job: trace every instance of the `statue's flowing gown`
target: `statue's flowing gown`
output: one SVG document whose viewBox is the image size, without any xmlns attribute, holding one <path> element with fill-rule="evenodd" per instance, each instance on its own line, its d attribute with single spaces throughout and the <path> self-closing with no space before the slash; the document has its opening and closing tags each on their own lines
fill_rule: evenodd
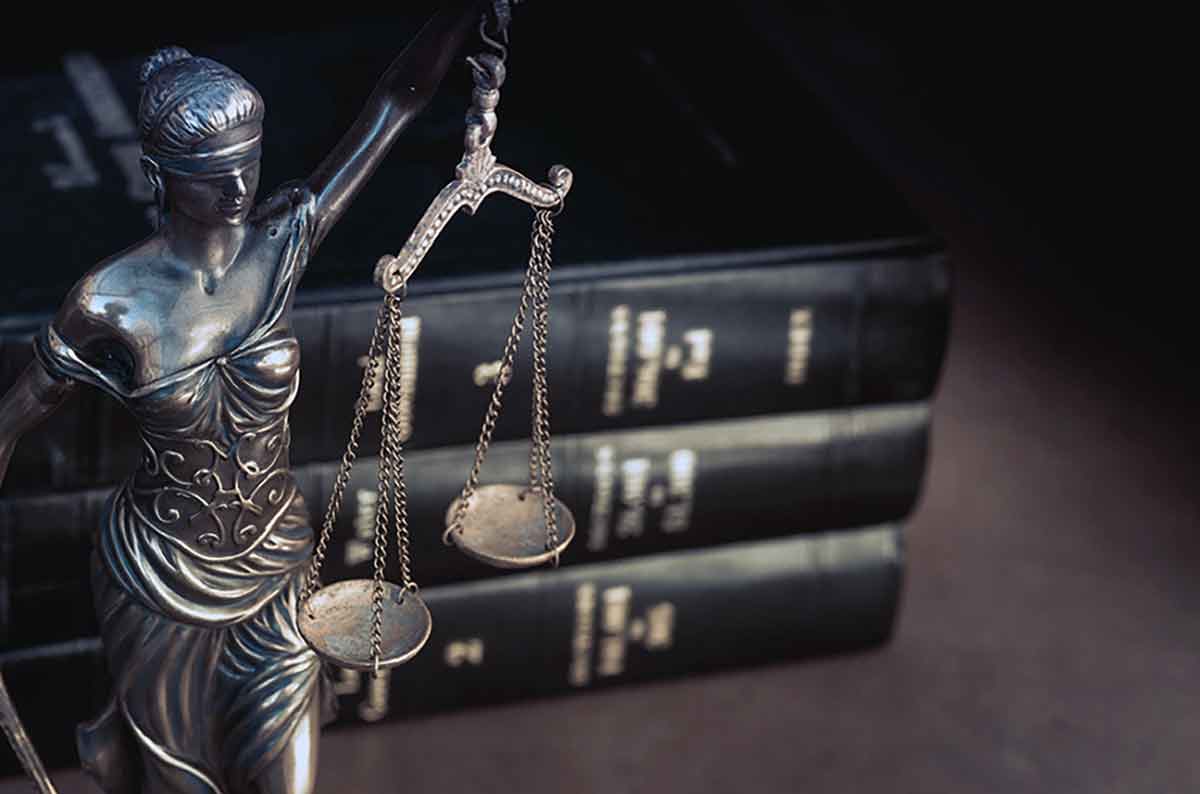
<svg viewBox="0 0 1200 794">
<path fill-rule="evenodd" d="M 253 780 L 283 749 L 315 700 L 328 709 L 331 693 L 320 663 L 297 631 L 295 605 L 314 539 L 308 512 L 288 466 L 289 410 L 299 386 L 299 346 L 288 325 L 296 283 L 308 257 L 314 214 L 312 194 L 295 192 L 290 212 L 271 221 L 284 238 L 267 311 L 247 337 L 231 351 L 128 391 L 103 362 L 74 349 L 49 325 L 36 341 L 39 358 L 51 374 L 99 386 L 120 401 L 140 422 L 144 451 L 143 464 L 111 497 L 97 535 L 92 574 L 95 603 L 115 690 L 107 717 L 80 731 L 81 759 L 99 773 L 111 775 L 118 743 L 139 748 L 142 762 L 160 777 L 222 792 L 247 790 Z"/>
</svg>

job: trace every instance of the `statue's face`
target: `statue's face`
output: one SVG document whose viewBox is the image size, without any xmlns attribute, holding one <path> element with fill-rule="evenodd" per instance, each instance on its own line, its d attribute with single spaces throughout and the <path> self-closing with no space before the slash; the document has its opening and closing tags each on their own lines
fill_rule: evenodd
<svg viewBox="0 0 1200 794">
<path fill-rule="evenodd" d="M 239 225 L 245 222 L 252 208 L 260 177 L 260 160 L 256 157 L 233 163 L 226 163 L 211 171 L 185 175 L 170 173 L 164 174 L 164 185 L 167 197 L 173 212 L 179 212 L 205 225 Z M 217 151 L 261 134 L 261 126 L 256 123 L 243 125 L 211 137 L 195 148 L 196 153 Z"/>
</svg>

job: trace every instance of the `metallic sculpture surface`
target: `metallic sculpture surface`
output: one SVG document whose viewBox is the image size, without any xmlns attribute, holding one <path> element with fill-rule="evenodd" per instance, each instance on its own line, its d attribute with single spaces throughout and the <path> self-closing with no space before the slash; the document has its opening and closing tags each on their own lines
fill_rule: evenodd
<svg viewBox="0 0 1200 794">
<path fill-rule="evenodd" d="M 80 384 L 96 385 L 120 401 L 139 421 L 144 449 L 143 462 L 110 499 L 91 566 L 94 598 L 115 690 L 106 711 L 79 731 L 80 759 L 107 792 L 310 792 L 314 785 L 319 727 L 331 708 L 331 692 L 320 662 L 296 629 L 296 601 L 314 540 L 308 510 L 290 472 L 288 411 L 299 384 L 299 350 L 289 326 L 292 300 L 307 263 L 403 130 L 432 95 L 482 11 L 477 0 L 452 0 L 430 21 L 386 71 L 354 125 L 308 180 L 283 187 L 256 206 L 264 102 L 248 82 L 224 65 L 169 47 L 147 60 L 139 118 L 144 170 L 158 197 L 161 225 L 150 237 L 98 264 L 80 280 L 36 342 L 37 357 L 0 402 L 0 479 L 18 440 Z M 27 743 L 0 681 L 0 717 L 43 793 L 54 790 Z"/>
<path fill-rule="evenodd" d="M 475 85 L 472 105 L 468 113 L 463 158 L 456 169 L 456 179 L 442 189 L 427 210 L 397 256 L 381 258 L 376 267 L 375 282 L 391 295 L 402 289 L 447 224 L 460 208 L 472 215 L 487 196 L 495 192 L 505 193 L 537 208 L 547 209 L 559 207 L 572 186 L 573 174 L 563 165 L 553 166 L 549 172 L 550 185 L 539 184 L 513 169 L 498 163 L 490 148 L 498 123 L 496 111 L 506 73 L 503 58 L 486 54 L 467 59 L 472 66 Z"/>
</svg>

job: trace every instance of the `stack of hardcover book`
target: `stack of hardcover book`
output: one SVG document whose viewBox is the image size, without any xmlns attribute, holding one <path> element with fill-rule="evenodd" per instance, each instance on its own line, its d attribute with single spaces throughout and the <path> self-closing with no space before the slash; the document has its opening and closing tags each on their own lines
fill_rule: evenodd
<svg viewBox="0 0 1200 794">
<path fill-rule="evenodd" d="M 721 52 L 702 47 L 703 30 L 683 41 L 648 19 L 635 32 L 575 39 L 552 34 L 570 21 L 550 6 L 530 15 L 512 56 L 494 151 L 527 174 L 561 161 L 577 174 L 556 241 L 549 362 L 556 489 L 577 518 L 578 535 L 557 569 L 503 575 L 440 544 L 446 509 L 463 485 L 518 294 L 529 230 L 528 209 L 499 201 L 452 223 L 409 288 L 405 318 L 403 415 L 415 575 L 435 619 L 431 643 L 414 661 L 378 678 L 337 670 L 342 721 L 364 721 L 874 645 L 889 637 L 901 587 L 903 522 L 921 494 L 934 390 L 947 341 L 948 277 L 944 259 L 890 189 L 828 123 L 822 111 L 732 19 L 721 20 Z M 0 494 L 0 665 L 36 743 L 52 765 L 73 763 L 73 725 L 98 711 L 108 687 L 87 583 L 91 541 L 109 491 L 140 464 L 140 435 L 121 407 L 94 391 L 84 391 L 20 444 Z M 0 299 L 0 390 L 32 359 L 31 336 L 84 269 L 147 233 L 151 198 L 137 180 L 137 58 L 71 52 L 54 71 L 5 76 L 0 136 L 23 153 L 0 170 L 2 225 L 18 279 Z M 310 509 L 319 520 L 342 452 L 380 294 L 369 282 L 375 259 L 396 251 L 461 154 L 462 112 L 469 102 L 465 72 L 451 78 L 313 261 L 294 310 L 293 327 L 302 347 L 301 388 L 291 416 L 292 462 Z M 264 185 L 303 175 L 334 142 L 415 22 L 365 23 L 236 43 L 215 39 L 201 52 L 239 69 L 267 98 Z M 326 581 L 370 575 L 378 431 L 369 423 L 324 569 Z M 528 474 L 530 379 L 518 366 L 482 480 L 521 482 Z M 16 771 L 12 754 L 0 753 L 0 770 Z"/>
</svg>

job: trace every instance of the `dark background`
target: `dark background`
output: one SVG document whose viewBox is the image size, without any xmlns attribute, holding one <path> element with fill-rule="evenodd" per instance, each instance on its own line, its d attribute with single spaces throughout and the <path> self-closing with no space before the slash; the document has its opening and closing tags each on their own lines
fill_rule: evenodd
<svg viewBox="0 0 1200 794">
<path fill-rule="evenodd" d="M 1187 334 L 1188 299 L 1180 288 L 1189 268 L 1181 256 L 1160 250 L 1162 240 L 1181 227 L 1164 196 L 1179 164 L 1174 160 L 1177 104 L 1169 62 L 1179 51 L 1168 34 L 1169 20 L 1149 21 L 1118 10 L 1034 7 L 1023 4 L 880 4 L 859 0 L 825 0 L 808 3 L 766 0 L 708 5 L 679 0 L 583 2 L 524 1 L 518 8 L 514 36 L 550 17 L 562 41 L 586 43 L 589 57 L 565 58 L 546 64 L 566 87 L 575 72 L 601 73 L 609 66 L 592 55 L 606 41 L 640 40 L 692 52 L 699 72 L 711 73 L 762 57 L 759 47 L 724 37 L 727 28 L 755 25 L 773 54 L 790 63 L 790 78 L 801 78 L 806 94 L 793 103 L 738 75 L 740 92 L 755 99 L 760 125 L 778 128 L 781 151 L 804 146 L 813 121 L 804 117 L 815 96 L 841 134 L 848 136 L 934 232 L 991 258 L 985 268 L 1009 271 L 1091 317 L 1093 325 L 1115 328 L 1130 346 L 1178 371 L 1195 359 L 1178 340 Z M 395 32 L 397 50 L 409 28 L 392 17 L 327 7 L 322 13 L 191 13 L 188 18 L 123 12 L 44 14 L 29 6 L 30 21 L 11 33 L 0 49 L 0 72 L 5 78 L 59 69 L 63 52 L 87 49 L 104 59 L 126 57 L 165 43 L 182 43 L 200 54 L 257 37 L 313 33 L 363 21 Z M 437 3 L 420 0 L 404 4 L 402 19 L 418 18 Z M 300 51 L 289 68 L 300 82 L 330 77 L 307 73 Z M 1148 209 L 1161 212 L 1155 234 L 1141 224 Z M 604 115 L 620 115 L 621 107 L 597 107 Z"/>
<path fill-rule="evenodd" d="M 700 59 L 739 59 L 719 34 L 722 14 L 748 19 L 919 219 L 945 241 L 954 261 L 956 285 L 950 352 L 935 407 L 934 444 L 924 500 L 909 529 L 906 594 L 895 638 L 881 651 L 330 734 L 323 746 L 322 790 L 499 791 L 859 791 L 1066 792 L 1187 791 L 1200 779 L 1200 698 L 1196 685 L 1200 498 L 1197 494 L 1192 338 L 1183 254 L 1157 254 L 1157 235 L 1132 236 L 1131 205 L 1156 199 L 1125 184 L 1154 157 L 1164 116 L 1144 111 L 1138 57 L 1117 19 L 1005 7 L 926 10 L 846 1 L 808 5 L 756 2 L 742 8 L 668 4 L 629 10 L 621 3 L 577 3 L 575 36 L 601 37 L 631 26 L 686 41 Z M 126 39 L 63 30 L 44 62 L 53 66 L 64 49 L 141 48 L 156 25 L 128 25 Z M 760 96 L 761 124 L 778 128 L 781 154 L 806 141 L 783 96 Z M 242 23 L 238 34 L 322 23 L 298 18 Z M 228 34 L 224 23 L 195 26 L 195 51 Z M 14 50 L 3 55 L 6 70 L 37 68 L 36 60 Z"/>
</svg>

